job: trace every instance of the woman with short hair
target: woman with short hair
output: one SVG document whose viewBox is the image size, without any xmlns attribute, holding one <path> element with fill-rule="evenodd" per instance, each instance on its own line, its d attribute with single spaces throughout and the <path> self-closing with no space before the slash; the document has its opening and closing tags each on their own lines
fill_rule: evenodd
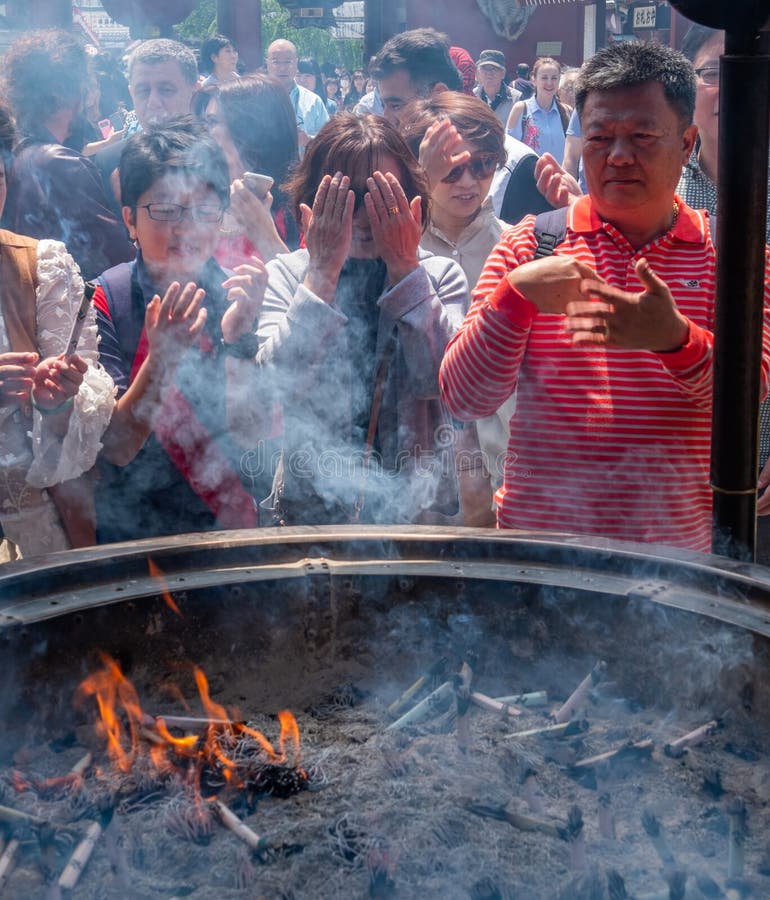
<svg viewBox="0 0 770 900">
<path fill-rule="evenodd" d="M 238 52 L 233 43 L 229 38 L 223 35 L 216 35 L 205 40 L 200 48 L 199 70 L 202 75 L 206 76 L 202 82 L 201 87 L 207 87 L 217 84 L 222 84 L 236 80 L 240 77 L 237 71 Z"/>
<path fill-rule="evenodd" d="M 412 101 L 403 112 L 400 125 L 402 134 L 427 174 L 431 193 L 431 220 L 421 241 L 423 249 L 459 262 L 473 290 L 487 258 L 507 225 L 496 217 L 489 191 L 496 168 L 506 162 L 505 139 L 502 124 L 486 102 L 474 96 L 447 91 L 426 99 Z M 463 524 L 477 526 L 494 525 L 492 492 L 502 484 L 501 460 L 507 446 L 507 428 L 511 410 L 507 402 L 498 413 L 458 432 L 457 441 L 464 452 L 457 458 L 463 510 Z"/>
</svg>

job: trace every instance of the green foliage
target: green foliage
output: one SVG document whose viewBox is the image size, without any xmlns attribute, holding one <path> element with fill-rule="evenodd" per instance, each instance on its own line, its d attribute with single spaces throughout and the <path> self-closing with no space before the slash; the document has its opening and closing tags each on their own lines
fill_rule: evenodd
<svg viewBox="0 0 770 900">
<path fill-rule="evenodd" d="M 216 0 L 199 0 L 198 5 L 188 17 L 174 29 L 180 40 L 192 44 L 200 44 L 208 37 L 217 33 L 216 21 L 217 11 L 217 5 Z"/>
<path fill-rule="evenodd" d="M 363 47 L 360 40 L 336 40 L 328 30 L 314 27 L 296 28 L 289 25 L 289 11 L 276 0 L 262 0 L 262 44 L 265 49 L 277 38 L 289 39 L 297 46 L 299 56 L 314 56 L 321 65 L 326 63 L 339 64 L 350 70 L 362 66 Z M 217 33 L 217 0 L 199 0 L 197 8 L 175 30 L 181 40 L 191 44 L 199 44 L 209 36 Z"/>
</svg>

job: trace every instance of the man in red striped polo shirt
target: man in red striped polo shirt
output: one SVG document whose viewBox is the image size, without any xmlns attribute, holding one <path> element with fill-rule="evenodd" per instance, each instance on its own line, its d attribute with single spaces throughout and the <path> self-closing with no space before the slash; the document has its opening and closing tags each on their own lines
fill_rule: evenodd
<svg viewBox="0 0 770 900">
<path fill-rule="evenodd" d="M 706 551 L 710 548 L 711 504 L 709 465 L 711 430 L 712 356 L 716 260 L 707 214 L 688 208 L 674 193 L 683 165 L 691 154 L 697 131 L 692 122 L 696 80 L 691 66 L 676 50 L 651 44 L 619 43 L 602 50 L 584 65 L 577 83 L 576 99 L 583 132 L 583 156 L 589 193 L 568 209 L 566 235 L 552 256 L 532 261 L 537 242 L 531 215 L 504 234 L 484 267 L 464 324 L 447 349 L 441 372 L 442 393 L 453 415 L 465 421 L 489 415 L 516 389 L 517 401 L 504 468 L 504 483 L 496 497 L 500 527 L 554 530 L 660 543 Z M 770 366 L 770 331 L 766 312 L 762 374 L 765 387 Z M 770 278 L 766 278 L 765 303 L 770 310 Z"/>
</svg>

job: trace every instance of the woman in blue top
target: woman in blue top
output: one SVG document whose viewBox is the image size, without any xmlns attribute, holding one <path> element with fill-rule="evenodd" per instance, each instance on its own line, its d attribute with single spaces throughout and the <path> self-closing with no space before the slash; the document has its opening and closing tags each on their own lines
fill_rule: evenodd
<svg viewBox="0 0 770 900">
<path fill-rule="evenodd" d="M 546 152 L 551 153 L 558 161 L 564 157 L 565 135 L 571 109 L 560 101 L 557 96 L 561 71 L 561 66 L 557 61 L 549 57 L 542 57 L 535 62 L 532 72 L 532 79 L 535 86 L 535 94 L 527 100 L 515 102 L 511 110 L 506 127 L 507 133 L 520 140 L 540 155 Z"/>
</svg>

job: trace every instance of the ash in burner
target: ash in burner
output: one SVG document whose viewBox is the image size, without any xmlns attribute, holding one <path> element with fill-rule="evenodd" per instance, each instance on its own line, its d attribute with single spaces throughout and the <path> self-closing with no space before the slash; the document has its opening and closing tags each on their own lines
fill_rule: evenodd
<svg viewBox="0 0 770 900">
<path fill-rule="evenodd" d="M 73 896 L 91 900 L 148 900 L 152 897 L 283 898 L 395 897 L 402 898 L 538 898 L 714 896 L 750 890 L 757 898 L 770 894 L 765 857 L 770 781 L 767 753 L 753 716 L 765 707 L 758 698 L 750 711 L 742 705 L 743 683 L 727 694 L 710 682 L 698 693 L 713 702 L 683 703 L 675 714 L 638 698 L 655 695 L 660 666 L 632 691 L 640 670 L 628 661 L 639 650 L 629 645 L 609 654 L 601 635 L 580 636 L 591 652 L 562 652 L 551 619 L 539 627 L 537 645 L 507 613 L 487 628 L 495 635 L 471 655 L 460 653 L 456 621 L 416 647 L 402 644 L 412 615 L 422 620 L 425 611 L 417 604 L 399 612 L 400 631 L 376 651 L 359 637 L 370 625 L 353 621 L 349 632 L 336 634 L 335 652 L 326 655 L 320 629 L 318 655 L 311 660 L 277 651 L 273 669 L 265 646 L 252 666 L 242 645 L 223 643 L 239 661 L 238 679 L 221 677 L 222 655 L 210 665 L 217 701 L 198 719 L 185 708 L 172 713 L 156 673 L 131 672 L 147 709 L 136 728 L 146 730 L 130 771 L 109 774 L 105 735 L 96 741 L 92 727 L 78 726 L 76 745 L 27 742 L 15 761 L 22 777 L 7 772 L 0 802 L 23 820 L 6 821 L 6 835 L 18 842 L 3 896 L 46 900 L 77 847 L 90 839 L 92 848 Z M 238 747 L 236 729 L 243 721 L 226 697 L 243 698 L 256 680 L 271 694 L 290 668 L 302 684 L 304 701 L 297 715 L 306 781 L 297 783 L 298 752 L 287 738 L 283 763 L 270 758 L 256 737 Z M 249 755 L 269 782 L 274 772 L 307 789 L 281 796 L 245 779 Z M 150 768 L 150 751 L 164 740 L 161 718 L 172 740 L 194 742 L 161 748 L 174 765 L 162 776 Z M 75 778 L 48 789 L 45 778 L 64 775 L 88 748 L 96 761 Z M 219 735 L 218 749 L 233 766 L 197 762 L 210 730 Z M 250 714 L 247 727 L 265 737 L 277 729 L 272 716 Z M 127 736 L 129 716 L 119 714 Z M 686 653 L 677 647 L 677 666 Z"/>
</svg>

